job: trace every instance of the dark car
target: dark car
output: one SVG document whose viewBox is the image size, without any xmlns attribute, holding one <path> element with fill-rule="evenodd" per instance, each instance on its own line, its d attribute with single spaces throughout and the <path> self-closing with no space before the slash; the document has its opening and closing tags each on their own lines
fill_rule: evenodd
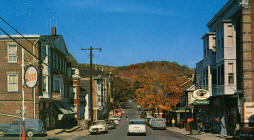
<svg viewBox="0 0 254 140">
<path fill-rule="evenodd" d="M 46 131 L 41 120 L 35 119 L 25 119 L 25 131 L 27 136 L 29 137 L 33 137 L 35 135 L 46 135 Z M 9 135 L 10 134 L 21 134 L 22 132 L 22 128 L 23 124 L 22 123 L 22 119 L 17 119 L 12 122 L 12 124 L 0 124 L 0 136 L 4 136 L 5 134 Z"/>
<path fill-rule="evenodd" d="M 116 124 L 115 124 L 114 120 L 106 120 L 106 124 L 108 129 L 112 129 L 116 128 Z"/>
</svg>

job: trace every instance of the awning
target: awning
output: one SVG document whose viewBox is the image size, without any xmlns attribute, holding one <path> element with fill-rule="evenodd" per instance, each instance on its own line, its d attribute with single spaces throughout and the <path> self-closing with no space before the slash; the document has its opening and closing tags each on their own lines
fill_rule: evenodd
<svg viewBox="0 0 254 140">
<path fill-rule="evenodd" d="M 172 112 L 179 113 L 189 112 L 189 110 L 185 107 L 176 107 L 178 108 L 174 108 L 172 111 Z"/>
<path fill-rule="evenodd" d="M 76 113 L 73 108 L 70 107 L 67 103 L 61 102 L 54 102 L 54 103 L 58 109 L 63 113 L 61 114 L 67 115 L 72 114 L 76 114 Z"/>
</svg>

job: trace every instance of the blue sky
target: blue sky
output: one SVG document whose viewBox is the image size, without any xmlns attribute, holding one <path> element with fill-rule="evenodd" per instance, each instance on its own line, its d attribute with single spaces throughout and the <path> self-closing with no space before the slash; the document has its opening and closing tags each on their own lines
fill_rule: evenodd
<svg viewBox="0 0 254 140">
<path fill-rule="evenodd" d="M 63 34 L 67 47 L 70 53 L 76 58 L 79 63 L 89 63 L 89 51 L 81 51 L 81 48 L 87 48 L 91 46 L 99 48 L 102 48 L 102 52 L 94 51 L 94 63 L 115 66 L 121 66 L 148 61 L 172 61 L 194 68 L 196 63 L 202 59 L 202 43 L 201 36 L 208 31 L 206 24 L 228 0 L 135 0 L 1 0 L 0 11 L 0 15 L 24 35 L 29 34 L 37 34 L 46 35 L 51 33 L 51 26 L 57 26 L 57 34 Z M 1 22 L 0 26 L 6 30 L 11 34 L 17 34 Z"/>
</svg>

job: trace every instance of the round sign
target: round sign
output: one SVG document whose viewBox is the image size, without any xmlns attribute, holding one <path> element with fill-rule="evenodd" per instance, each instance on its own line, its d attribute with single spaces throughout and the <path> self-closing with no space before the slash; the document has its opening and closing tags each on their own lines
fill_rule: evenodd
<svg viewBox="0 0 254 140">
<path fill-rule="evenodd" d="M 31 65 L 29 66 L 28 66 L 25 72 L 24 78 L 25 80 L 25 84 L 28 86 L 26 87 L 32 88 L 37 84 L 38 78 L 38 72 L 36 68 L 34 68 L 36 67 Z"/>
<path fill-rule="evenodd" d="M 206 90 L 202 89 L 198 89 L 193 92 L 193 97 L 198 100 L 204 100 L 209 98 L 210 97 L 210 93 Z"/>
</svg>

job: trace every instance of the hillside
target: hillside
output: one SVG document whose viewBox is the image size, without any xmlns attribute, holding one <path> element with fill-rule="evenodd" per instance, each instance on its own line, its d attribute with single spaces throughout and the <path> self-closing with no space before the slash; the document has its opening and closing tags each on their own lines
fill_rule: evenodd
<svg viewBox="0 0 254 140">
<path fill-rule="evenodd" d="M 191 77 L 194 72 L 194 70 L 186 66 L 182 66 L 174 62 L 162 61 L 153 61 L 151 62 L 139 63 L 126 66 L 120 67 L 113 69 L 113 72 L 115 75 L 125 79 L 130 79 L 131 77 L 144 74 L 144 72 L 148 69 L 153 72 L 155 72 L 163 75 L 166 74 L 170 73 L 174 73 L 180 77 Z"/>
</svg>

